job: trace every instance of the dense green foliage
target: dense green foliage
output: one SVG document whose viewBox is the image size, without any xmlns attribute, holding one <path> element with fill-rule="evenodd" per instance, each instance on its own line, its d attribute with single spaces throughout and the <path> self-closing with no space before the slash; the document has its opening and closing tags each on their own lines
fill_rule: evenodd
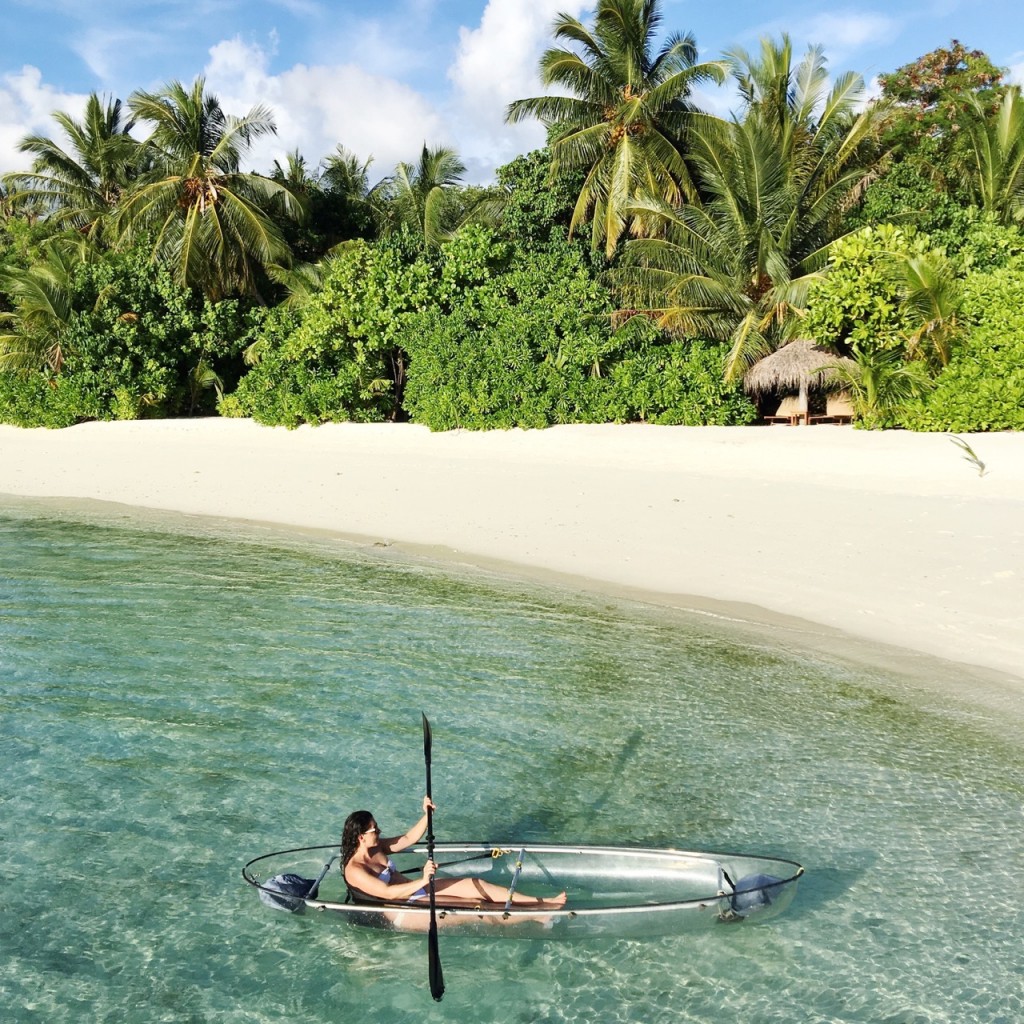
<svg viewBox="0 0 1024 1024">
<path fill-rule="evenodd" d="M 998 97 L 1002 73 L 981 50 L 970 51 L 954 39 L 948 48 L 940 47 L 891 73 L 878 76 L 883 98 L 890 104 L 887 115 L 890 120 L 888 139 L 894 153 L 922 165 L 927 161 L 942 176 L 941 164 L 954 158 L 961 143 L 961 133 L 969 117 L 972 101 L 977 100 L 991 111 Z"/>
<path fill-rule="evenodd" d="M 971 207 L 968 212 L 967 226 L 957 239 L 955 245 L 944 244 L 944 248 L 952 255 L 963 273 L 982 272 L 1007 266 L 1019 257 L 1024 257 L 1024 234 L 1018 226 L 1003 226 Z"/>
<path fill-rule="evenodd" d="M 964 312 L 971 329 L 949 363 L 936 378 L 934 387 L 925 399 L 909 406 L 898 419 L 899 425 L 915 430 L 956 431 L 1024 430 L 1024 260 L 1018 258 L 1010 266 L 970 276 L 966 282 Z"/>
<path fill-rule="evenodd" d="M 591 421 L 600 418 L 601 361 L 609 346 L 610 303 L 606 292 L 595 283 L 575 249 L 562 244 L 525 253 L 508 243 L 495 242 L 483 231 L 473 231 L 454 241 L 443 249 L 433 304 L 409 318 L 407 340 L 410 363 L 405 405 L 412 419 L 438 429 L 524 426 L 539 427 L 558 422 Z"/>
<path fill-rule="evenodd" d="M 641 420 L 663 425 L 738 425 L 752 423 L 757 417 L 757 410 L 739 385 L 727 383 L 724 373 L 726 354 L 719 345 L 698 340 L 693 341 L 665 340 L 659 331 L 648 329 L 642 334 L 641 343 L 622 353 L 610 370 L 615 387 L 608 403 L 609 418 L 619 421 Z"/>
<path fill-rule="evenodd" d="M 398 417 L 405 374 L 405 356 L 402 345 L 409 316 L 430 299 L 430 265 L 426 259 L 413 259 L 408 237 L 401 234 L 373 245 L 354 241 L 329 262 L 319 291 L 298 311 L 283 312 L 271 318 L 270 330 L 257 341 L 258 361 L 245 377 L 227 409 L 269 424 L 295 426 L 302 422 L 317 423 L 333 420 L 378 421 Z"/>
<path fill-rule="evenodd" d="M 1024 258 L 1020 232 L 975 215 L 954 264 L 930 247 L 930 238 L 888 225 L 864 229 L 836 244 L 829 275 L 812 291 L 806 325 L 809 334 L 850 352 L 858 366 L 841 376 L 867 426 L 901 426 L 921 430 L 975 431 L 1024 427 L 1024 350 L 1021 346 L 1024 328 Z M 938 271 L 920 288 L 927 267 Z M 922 318 L 922 291 L 928 294 L 927 314 Z"/>
<path fill-rule="evenodd" d="M 931 236 L 937 243 L 954 249 L 977 211 L 970 207 L 965 194 L 955 194 L 937 184 L 933 176 L 916 160 L 904 159 L 892 165 L 866 189 L 862 199 L 848 214 L 846 224 L 848 229 L 891 223 L 906 227 L 915 227 Z"/>
<path fill-rule="evenodd" d="M 614 332 L 610 327 L 612 305 L 607 290 L 593 280 L 579 251 L 564 242 L 530 252 L 514 251 L 505 259 L 501 274 L 463 275 L 459 291 L 450 293 L 445 302 L 410 321 L 411 360 L 406 405 L 412 418 L 433 428 L 541 427 L 559 423 L 645 420 L 653 422 L 699 424 L 745 422 L 753 418 L 753 406 L 734 389 L 723 383 L 722 354 L 698 343 L 668 343 L 650 321 L 635 321 Z M 453 248 L 447 258 L 458 260 L 461 254 Z M 503 258 L 500 245 L 490 255 Z"/>
<path fill-rule="evenodd" d="M 690 151 L 703 199 L 673 207 L 654 197 L 634 204 L 649 219 L 650 237 L 627 241 L 623 288 L 631 304 L 656 311 L 661 326 L 679 336 L 712 338 L 729 346 L 727 369 L 731 379 L 738 379 L 751 365 L 791 339 L 806 301 L 807 288 L 826 264 L 830 244 L 838 235 L 843 203 L 868 175 L 879 121 L 871 108 L 857 112 L 864 82 L 852 73 L 830 79 L 821 51 L 812 49 L 797 63 L 788 38 L 778 43 L 765 39 L 757 57 L 738 50 L 731 58 L 732 72 L 745 102 L 744 116 L 727 123 L 706 119 L 689 132 Z"/>
<path fill-rule="evenodd" d="M 145 416 L 170 416 L 212 411 L 217 388 L 233 385 L 242 369 L 240 351 L 247 333 L 263 314 L 247 311 L 236 300 L 213 303 L 174 283 L 168 271 L 151 268 L 146 251 L 137 250 L 79 266 L 68 284 L 68 313 L 61 341 L 63 355 L 60 373 L 46 367 L 0 370 L 0 408 L 6 421 L 28 426 L 64 426 L 90 419 L 132 419 Z"/>
<path fill-rule="evenodd" d="M 407 416 L 434 429 L 543 426 L 558 423 L 637 419 L 677 423 L 748 422 L 754 413 L 750 403 L 722 381 L 721 352 L 697 344 L 667 343 L 649 321 L 613 332 L 611 296 L 592 274 L 587 257 L 574 245 L 558 238 L 528 250 L 497 238 L 485 228 L 466 228 L 437 251 L 417 251 L 401 238 L 385 244 L 352 246 L 332 263 L 319 293 L 301 310 L 273 316 L 258 344 L 259 361 L 224 404 L 228 411 L 287 426 L 341 419 L 374 420 Z"/>
<path fill-rule="evenodd" d="M 822 344 L 832 345 L 844 350 L 892 349 L 900 347 L 909 328 L 909 319 L 901 304 L 902 283 L 896 269 L 899 258 L 928 251 L 930 243 L 928 236 L 884 223 L 877 228 L 864 228 L 835 243 L 832 249 L 829 273 L 814 284 L 809 294 L 808 313 L 802 325 L 806 335 Z"/>
<path fill-rule="evenodd" d="M 741 385 L 751 365 L 802 336 L 850 359 L 831 383 L 848 391 L 861 426 L 967 430 L 1021 427 L 1020 279 L 1024 265 L 1024 97 L 983 54 L 954 42 L 882 77 L 883 99 L 865 105 L 860 76 L 830 71 L 820 48 L 796 56 L 786 35 L 702 65 L 691 34 L 661 31 L 662 0 L 599 0 L 589 24 L 559 14 L 538 72 L 557 94 L 515 101 L 508 118 L 538 117 L 548 130 L 549 146 L 498 168 L 493 186 L 466 186 L 458 153 L 421 143 L 417 157 L 371 185 L 369 164 L 339 145 L 315 166 L 295 151 L 266 176 L 242 168 L 253 141 L 275 131 L 271 111 L 259 105 L 240 118 L 228 114 L 200 79 L 119 100 L 89 97 L 82 119 L 56 113 L 62 139 L 28 136 L 20 147 L 34 159 L 30 170 L 0 176 L 0 421 L 61 426 L 93 418 L 188 415 L 212 411 L 277 424 L 413 419 L 434 429 L 543 426 L 569 422 L 748 423 L 757 416 Z M 731 73 L 741 102 L 731 118 L 718 118 L 694 106 L 693 85 Z"/>
<path fill-rule="evenodd" d="M 561 237 L 568 232 L 576 196 L 583 181 L 582 172 L 549 181 L 550 151 L 546 149 L 521 156 L 497 170 L 498 185 L 501 192 L 503 210 L 498 230 L 503 237 L 528 247 L 548 241 L 553 232 Z"/>
</svg>

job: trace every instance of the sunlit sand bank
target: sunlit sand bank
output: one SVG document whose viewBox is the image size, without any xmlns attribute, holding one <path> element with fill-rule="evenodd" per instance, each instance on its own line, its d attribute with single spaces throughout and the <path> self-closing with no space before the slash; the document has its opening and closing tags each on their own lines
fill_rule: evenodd
<svg viewBox="0 0 1024 1024">
<path fill-rule="evenodd" d="M 413 425 L 333 425 L 286 432 L 235 419 L 90 423 L 58 432 L 0 427 L 0 494 L 116 502 L 147 508 L 320 529 L 482 565 L 514 565 L 532 574 L 581 578 L 639 599 L 760 616 L 792 617 L 871 641 L 1008 673 L 1024 688 L 1024 434 L 971 435 L 966 439 L 986 468 L 984 475 L 947 436 L 856 431 L 849 427 L 683 428 L 632 425 L 568 426 L 539 431 L 433 433 Z"/>
</svg>

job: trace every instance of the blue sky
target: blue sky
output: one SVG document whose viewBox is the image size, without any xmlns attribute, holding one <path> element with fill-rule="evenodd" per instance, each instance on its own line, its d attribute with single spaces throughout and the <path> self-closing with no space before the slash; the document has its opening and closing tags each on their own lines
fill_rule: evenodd
<svg viewBox="0 0 1024 1024">
<path fill-rule="evenodd" d="M 314 164 L 341 143 L 364 159 L 373 157 L 372 177 L 385 176 L 399 160 L 413 160 L 423 142 L 455 146 L 469 167 L 468 180 L 490 181 L 495 167 L 543 142 L 539 125 L 505 126 L 502 113 L 509 100 L 541 93 L 535 70 L 555 14 L 562 10 L 587 20 L 594 3 L 575 0 L 123 0 L 0 0 L 0 171 L 27 166 L 16 144 L 27 132 L 55 133 L 49 114 L 56 109 L 79 113 L 90 91 L 126 98 L 133 89 L 154 89 L 175 78 L 188 83 L 201 73 L 229 113 L 242 114 L 257 102 L 273 108 L 279 135 L 261 142 L 252 164 L 262 171 L 296 147 Z M 732 47 L 756 48 L 760 36 L 788 32 L 800 52 L 810 43 L 823 45 L 832 71 L 857 70 L 868 81 L 956 38 L 1010 69 L 1012 81 L 1024 82 L 1024 4 L 1016 0 L 839 0 L 776 0 L 771 4 L 749 0 L 663 0 L 664 29 L 693 32 L 706 59 Z M 705 95 L 706 104 L 722 114 L 729 109 L 729 93 Z"/>
</svg>

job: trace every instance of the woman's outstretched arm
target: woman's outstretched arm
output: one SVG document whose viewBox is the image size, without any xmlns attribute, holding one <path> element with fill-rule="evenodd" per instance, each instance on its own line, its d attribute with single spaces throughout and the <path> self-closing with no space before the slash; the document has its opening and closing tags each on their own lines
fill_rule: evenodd
<svg viewBox="0 0 1024 1024">
<path fill-rule="evenodd" d="M 427 824 L 427 813 L 428 809 L 432 811 L 437 809 L 430 798 L 425 796 L 423 800 L 423 813 L 420 819 L 402 836 L 378 840 L 389 852 L 398 852 L 415 844 L 426 832 Z"/>
</svg>

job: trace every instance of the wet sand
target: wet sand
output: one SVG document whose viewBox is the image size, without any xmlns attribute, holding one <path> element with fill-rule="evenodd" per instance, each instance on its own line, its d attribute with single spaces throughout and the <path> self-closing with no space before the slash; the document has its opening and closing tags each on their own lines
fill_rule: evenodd
<svg viewBox="0 0 1024 1024">
<path fill-rule="evenodd" d="M 155 509 L 328 531 L 456 561 L 612 590 L 629 597 L 767 623 L 797 621 L 821 627 L 821 643 L 841 643 L 844 635 L 878 644 L 882 659 L 889 646 L 1006 673 L 1024 688 L 1024 434 L 967 435 L 965 439 L 984 464 L 984 474 L 947 435 L 857 431 L 847 427 L 686 428 L 639 425 L 565 426 L 546 430 L 432 433 L 419 426 L 342 424 L 288 431 L 241 420 L 205 419 L 85 424 L 57 432 L 0 426 L 0 494 L 73 500 L 90 499 Z"/>
</svg>

